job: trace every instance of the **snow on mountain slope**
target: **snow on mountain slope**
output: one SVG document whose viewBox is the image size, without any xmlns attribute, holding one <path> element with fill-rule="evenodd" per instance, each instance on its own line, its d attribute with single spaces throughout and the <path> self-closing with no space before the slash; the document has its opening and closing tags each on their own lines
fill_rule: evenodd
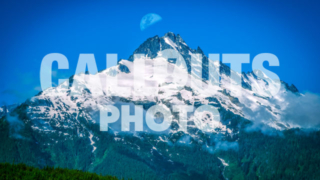
<svg viewBox="0 0 320 180">
<path fill-rule="evenodd" d="M 139 67 L 134 65 L 133 61 L 138 62 L 143 59 L 134 59 L 134 55 L 130 56 L 128 60 L 120 60 L 117 66 L 109 68 L 94 75 L 90 74 L 80 74 L 70 77 L 69 80 L 56 87 L 48 88 L 28 101 L 27 113 L 32 121 L 32 128 L 36 131 L 42 131 L 55 133 L 59 133 L 63 136 L 68 136 L 68 130 L 77 129 L 77 136 L 82 137 L 89 137 L 94 152 L 94 136 L 86 124 L 95 123 L 99 123 L 98 113 L 100 109 L 109 104 L 113 104 L 119 101 L 128 102 L 132 102 L 136 104 L 161 104 L 166 106 L 171 109 L 173 105 L 194 105 L 195 107 L 206 104 L 212 105 L 218 108 L 220 112 L 230 112 L 249 120 L 258 121 L 280 130 L 299 126 L 295 124 L 289 124 L 281 121 L 281 112 L 286 106 L 284 95 L 287 93 L 298 93 L 295 87 L 282 82 L 280 92 L 276 95 L 270 98 L 270 91 L 274 88 L 276 83 L 269 79 L 268 81 L 261 79 L 251 72 L 247 73 L 238 74 L 242 80 L 242 89 L 235 89 L 232 85 L 233 81 L 230 77 L 230 73 L 235 73 L 227 66 L 217 61 L 207 64 L 211 61 L 207 58 L 199 47 L 195 50 L 190 48 L 179 35 L 175 35 L 172 33 L 168 33 L 161 37 L 156 36 L 145 41 L 133 54 L 146 54 L 145 75 L 141 76 L 134 80 L 135 66 L 139 71 L 143 70 L 143 66 Z M 180 56 L 184 58 L 185 62 L 177 60 L 167 59 L 166 54 L 161 54 L 166 50 L 174 50 Z M 221 78 L 218 85 L 209 81 L 208 68 L 214 69 L 214 74 L 220 74 Z M 233 131 L 228 128 L 223 115 L 220 124 L 215 125 L 223 133 Z M 183 77 L 187 77 L 187 84 L 183 82 Z M 199 68 L 203 65 L 202 74 Z M 191 64 L 194 69 L 192 74 Z M 159 72 L 154 75 L 154 71 Z M 175 116 L 174 121 L 178 121 Z M 190 116 L 190 121 L 194 118 Z"/>
</svg>

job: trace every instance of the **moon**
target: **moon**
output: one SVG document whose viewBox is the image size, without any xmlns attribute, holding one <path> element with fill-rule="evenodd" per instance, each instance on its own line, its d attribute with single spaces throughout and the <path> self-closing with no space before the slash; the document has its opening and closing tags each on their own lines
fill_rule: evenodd
<svg viewBox="0 0 320 180">
<path fill-rule="evenodd" d="M 157 15 L 159 14 L 152 13 L 148 13 L 150 14 L 147 14 L 141 19 L 140 26 L 141 31 L 145 30 L 145 29 L 154 24 L 162 20 L 161 16 Z"/>
</svg>

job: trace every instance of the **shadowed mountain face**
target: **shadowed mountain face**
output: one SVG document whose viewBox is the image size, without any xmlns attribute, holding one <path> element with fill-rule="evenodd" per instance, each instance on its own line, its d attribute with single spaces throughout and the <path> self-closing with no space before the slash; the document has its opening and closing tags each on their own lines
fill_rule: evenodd
<svg viewBox="0 0 320 180">
<path fill-rule="evenodd" d="M 140 61 L 130 56 L 128 60 L 120 60 L 117 66 L 102 71 L 95 75 L 83 74 L 75 75 L 65 82 L 56 87 L 49 88 L 17 107 L 1 107 L 0 112 L 0 162 L 23 162 L 29 165 L 40 167 L 48 165 L 90 171 L 103 174 L 115 175 L 120 178 L 147 179 L 279 179 L 314 179 L 319 176 L 320 145 L 318 139 L 320 135 L 318 131 L 314 131 L 307 133 L 301 130 L 302 125 L 285 120 L 283 115 L 290 100 L 302 97 L 295 86 L 282 82 L 280 92 L 275 96 L 270 96 L 270 92 L 276 83 L 272 80 L 259 78 L 254 72 L 238 74 L 242 78 L 241 93 L 232 89 L 230 74 L 234 72 L 227 66 L 219 62 L 212 63 L 216 72 L 220 74 L 219 84 L 210 83 L 208 68 L 210 61 L 200 48 L 196 50 L 190 49 L 181 37 L 172 33 L 168 33 L 161 37 L 156 36 L 146 40 L 133 54 L 146 54 L 146 72 L 154 67 L 154 62 L 158 63 L 163 67 L 175 69 L 182 74 L 187 71 L 188 78 L 193 78 L 206 84 L 207 89 L 189 84 L 183 85 L 170 81 L 166 78 L 147 75 L 137 83 L 155 80 L 158 93 L 155 97 L 149 96 L 146 90 L 142 88 L 125 90 L 120 89 L 114 80 L 117 78 L 119 84 L 132 85 L 134 68 L 133 61 Z M 133 105 L 141 105 L 144 112 L 154 105 L 160 105 L 171 110 L 174 105 L 191 105 L 197 108 L 203 105 L 211 105 L 218 109 L 220 116 L 220 122 L 215 125 L 213 131 L 206 133 L 198 129 L 194 124 L 195 116 L 188 116 L 188 131 L 179 131 L 179 113 L 173 113 L 173 122 L 167 131 L 159 133 L 150 132 L 145 123 L 142 132 L 120 132 L 120 120 L 110 126 L 107 132 L 100 131 L 100 109 L 108 104 L 119 108 L 124 105 L 129 105 L 134 113 Z M 169 49 L 175 50 L 183 57 L 186 63 L 185 69 L 177 65 L 174 60 L 163 58 L 160 52 Z M 202 65 L 203 69 L 201 74 L 192 73 L 191 68 L 195 65 Z M 96 84 L 107 79 L 103 93 L 99 94 L 101 88 Z M 197 53 L 203 56 L 191 60 Z M 140 94 L 137 98 L 132 92 Z M 308 158 L 312 154 L 312 160 Z"/>
</svg>

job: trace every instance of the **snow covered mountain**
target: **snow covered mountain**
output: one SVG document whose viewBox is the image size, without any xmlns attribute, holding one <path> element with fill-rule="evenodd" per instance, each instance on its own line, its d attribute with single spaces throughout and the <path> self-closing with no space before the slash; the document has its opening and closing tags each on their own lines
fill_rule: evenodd
<svg viewBox="0 0 320 180">
<path fill-rule="evenodd" d="M 277 83 L 269 78 L 260 78 L 256 75 L 265 76 L 262 72 L 237 74 L 226 65 L 217 61 L 210 64 L 208 58 L 200 48 L 191 49 L 180 36 L 170 32 L 161 37 L 156 36 L 148 39 L 126 60 L 120 60 L 117 66 L 112 67 L 95 74 L 78 74 L 56 87 L 49 88 L 9 111 L 4 107 L 0 108 L 0 117 L 7 115 L 7 119 L 10 124 L 18 122 L 13 118 L 18 117 L 24 124 L 19 123 L 19 128 L 13 128 L 13 135 L 28 140 L 32 139 L 32 147 L 38 147 L 42 153 L 51 152 L 36 160 L 44 165 L 52 161 L 54 165 L 62 165 L 71 168 L 88 170 L 100 173 L 115 171 L 117 175 L 123 173 L 113 169 L 104 169 L 103 164 L 113 156 L 106 156 L 117 149 L 117 153 L 130 158 L 129 163 L 133 159 L 140 162 L 157 172 L 162 170 L 171 174 L 174 168 L 178 171 L 186 171 L 180 163 L 179 156 L 184 152 L 193 152 L 195 149 L 173 148 L 173 144 L 186 145 L 195 144 L 209 153 L 218 147 L 226 149 L 235 147 L 239 138 L 239 133 L 243 124 L 261 125 L 276 130 L 283 130 L 302 126 L 284 119 L 282 114 L 289 104 L 288 97 L 295 98 L 302 96 L 294 85 L 290 86 L 286 83 L 281 81 L 281 87 L 279 93 L 274 96 L 270 96 L 270 92 L 274 89 Z M 160 105 L 172 111 L 173 105 L 192 105 L 196 108 L 202 105 L 211 105 L 218 108 L 221 117 L 212 134 L 204 134 L 198 131 L 193 122 L 195 118 L 193 115 L 189 116 L 188 131 L 184 132 L 179 131 L 179 117 L 177 113 L 173 113 L 173 122 L 168 131 L 153 136 L 144 126 L 145 133 L 129 133 L 129 137 L 121 135 L 118 128 L 120 122 L 114 123 L 107 135 L 99 131 L 99 110 L 108 105 L 119 106 L 123 104 L 130 105 L 142 105 L 145 112 L 152 105 Z M 180 61 L 166 58 L 165 54 L 166 50 L 174 50 L 176 57 L 182 56 L 185 61 L 185 67 Z M 231 74 L 236 74 L 241 77 L 241 90 L 233 89 Z M 216 157 L 211 162 L 217 163 L 218 170 L 223 171 L 228 163 L 220 157 Z M 134 59 L 134 54 L 145 54 L 145 67 L 134 66 L 133 61 L 141 61 L 142 57 Z M 218 84 L 209 80 L 210 73 L 208 72 L 210 68 L 215 70 L 214 74 L 220 75 Z M 144 69 L 146 74 L 134 80 L 135 68 Z M 70 155 L 75 158 L 68 164 L 63 163 L 68 160 Z M 182 75 L 187 75 L 187 83 L 183 83 Z M 157 90 L 145 88 L 145 83 Z M 23 126 L 28 132 L 20 132 Z M 195 163 L 188 164 L 192 167 L 196 164 L 194 160 L 189 159 Z M 156 169 L 159 166 L 171 169 Z M 87 156 L 82 159 L 79 154 Z M 203 65 L 202 74 L 199 68 Z M 154 75 L 154 71 L 161 72 Z M 176 77 L 174 73 L 181 75 Z M 203 83 L 204 87 L 198 85 Z M 47 156 L 51 157 L 48 161 Z"/>
<path fill-rule="evenodd" d="M 82 138 L 88 138 L 93 152 L 97 148 L 94 144 L 99 138 L 94 135 L 91 124 L 99 124 L 99 110 L 105 106 L 111 104 L 127 103 L 142 105 L 146 111 L 151 106 L 156 104 L 161 105 L 172 110 L 172 105 L 192 105 L 196 107 L 207 104 L 217 107 L 220 113 L 221 121 L 217 124 L 215 133 L 230 134 L 238 134 L 238 121 L 242 119 L 254 121 L 264 124 L 276 129 L 281 130 L 299 126 L 296 124 L 290 124 L 281 120 L 281 111 L 286 108 L 285 96 L 289 93 L 298 96 L 298 91 L 293 85 L 289 86 L 283 82 L 280 92 L 276 96 L 270 97 L 268 93 L 269 89 L 273 87 L 274 82 L 270 79 L 267 81 L 259 78 L 252 72 L 241 74 L 242 84 L 241 93 L 232 89 L 230 74 L 234 72 L 227 66 L 219 62 L 212 63 L 221 76 L 220 84 L 214 84 L 208 81 L 208 59 L 199 47 L 195 50 L 190 48 L 180 36 L 170 32 L 161 37 L 156 36 L 145 41 L 139 48 L 134 51 L 134 54 L 144 54 L 147 56 L 146 63 L 146 75 L 137 81 L 135 85 L 141 86 L 141 88 L 133 88 L 133 79 L 134 69 L 133 65 L 134 55 L 130 56 L 128 60 L 120 60 L 117 66 L 102 71 L 96 74 L 80 74 L 72 76 L 69 80 L 56 87 L 49 88 L 45 90 L 29 100 L 25 103 L 26 123 L 36 132 L 50 134 L 55 134 L 63 139 L 70 139 L 74 136 Z M 207 88 L 191 85 L 190 81 L 185 85 L 179 81 L 171 82 L 170 75 L 168 80 L 168 69 L 173 69 L 180 75 L 186 74 L 189 79 L 193 77 L 197 84 L 204 82 Z M 158 53 L 167 49 L 172 49 L 178 52 L 185 60 L 187 69 L 182 67 L 162 56 Z M 156 96 L 150 96 L 150 92 L 143 88 L 146 81 L 150 82 L 155 80 L 155 87 L 158 87 Z M 177 133 L 179 117 L 174 113 L 174 123 L 169 131 L 173 134 Z M 196 67 L 203 65 L 203 74 L 191 74 L 191 65 Z M 157 69 L 162 69 L 160 76 L 153 76 L 152 71 L 155 63 L 157 63 Z M 191 129 L 195 128 L 191 121 L 188 125 Z M 201 59 L 195 56 L 196 53 L 203 55 Z M 52 139 L 52 143 L 57 143 L 57 139 Z M 188 120 L 192 121 L 195 118 L 191 116 Z M 197 61 L 191 61 L 193 55 Z M 120 88 L 116 85 L 117 81 L 118 78 Z M 105 87 L 99 86 L 100 81 Z M 232 119 L 238 119 L 236 122 Z"/>
<path fill-rule="evenodd" d="M 34 125 L 32 126 L 35 130 L 48 131 L 55 131 L 55 128 L 74 128 L 85 129 L 81 124 L 78 119 L 83 118 L 89 123 L 98 123 L 97 111 L 104 105 L 117 103 L 117 101 L 132 102 L 135 104 L 144 104 L 146 108 L 150 104 L 161 104 L 170 108 L 174 105 L 193 105 L 197 107 L 204 104 L 209 104 L 218 107 L 222 116 L 221 125 L 225 131 L 227 129 L 225 125 L 224 112 L 230 112 L 249 120 L 257 120 L 259 113 L 264 112 L 264 117 L 260 121 L 276 129 L 284 129 L 298 126 L 295 124 L 290 124 L 281 121 L 281 110 L 285 108 L 284 96 L 288 93 L 298 93 L 298 91 L 293 85 L 289 86 L 283 82 L 280 92 L 276 96 L 270 97 L 268 93 L 269 89 L 273 87 L 274 82 L 270 79 L 267 81 L 258 77 L 252 72 L 241 74 L 242 84 L 241 94 L 239 91 L 232 89 L 231 83 L 230 73 L 235 73 L 227 66 L 219 62 L 214 63 L 215 68 L 221 70 L 215 73 L 221 74 L 220 84 L 216 85 L 208 81 L 208 59 L 199 47 L 195 50 L 190 48 L 180 36 L 170 32 L 161 37 L 156 36 L 145 41 L 138 49 L 134 51 L 134 54 L 146 54 L 147 58 L 146 63 L 146 76 L 142 79 L 138 79 L 141 85 L 141 89 L 133 88 L 133 76 L 134 72 L 133 63 L 134 55 L 130 56 L 128 60 L 120 60 L 117 66 L 109 68 L 94 75 L 88 74 L 78 74 L 70 78 L 69 82 L 65 82 L 56 87 L 47 89 L 31 99 L 28 103 L 28 114 L 33 121 Z M 203 80 L 207 86 L 206 91 L 201 87 L 195 86 L 191 86 L 190 82 L 186 85 L 171 82 L 167 77 L 167 72 L 163 72 L 163 75 L 156 77 L 152 75 L 152 70 L 155 62 L 157 62 L 159 67 L 166 67 L 177 70 L 179 74 L 188 74 L 188 78 L 194 77 L 195 81 L 199 81 Z M 187 69 L 184 69 L 163 57 L 159 56 L 159 52 L 168 49 L 173 49 L 183 56 L 186 62 Z M 198 53 L 202 55 L 202 59 L 197 59 L 198 65 L 203 65 L 203 74 L 191 74 L 191 57 Z M 159 87 L 156 97 L 151 97 L 142 86 L 145 81 L 155 81 Z M 103 89 L 103 95 L 98 95 L 102 87 L 97 85 L 100 81 L 107 87 Z M 118 88 L 115 83 L 117 83 L 116 78 L 119 78 L 119 84 L 128 88 Z M 140 94 L 138 97 L 133 94 Z M 79 136 L 84 135 L 79 132 Z"/>
</svg>

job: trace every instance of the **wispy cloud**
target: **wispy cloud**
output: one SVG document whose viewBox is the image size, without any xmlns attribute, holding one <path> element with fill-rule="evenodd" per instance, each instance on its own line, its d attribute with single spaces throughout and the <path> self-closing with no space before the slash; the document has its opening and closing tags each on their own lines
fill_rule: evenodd
<svg viewBox="0 0 320 180">
<path fill-rule="evenodd" d="M 294 127 L 306 128 L 307 129 L 313 129 L 315 130 L 320 128 L 320 95 L 308 92 L 304 94 L 299 95 L 289 92 L 283 94 L 281 101 L 276 99 L 271 99 L 269 100 L 275 104 L 279 104 L 281 108 L 280 111 L 280 121 L 283 123 L 288 124 Z M 244 113 L 250 116 L 253 124 L 245 129 L 248 131 L 260 131 L 265 134 L 270 135 L 281 135 L 282 133 L 271 127 L 265 124 L 269 122 L 274 122 L 275 118 L 269 110 L 266 107 L 262 106 L 254 110 L 247 108 L 243 109 Z"/>
<path fill-rule="evenodd" d="M 16 116 L 7 115 L 6 118 L 6 119 L 8 122 L 10 126 L 10 136 L 17 139 L 29 139 L 25 137 L 21 134 L 21 130 L 25 127 L 25 124 Z"/>
<path fill-rule="evenodd" d="M 304 128 L 319 128 L 320 126 L 320 96 L 317 94 L 307 92 L 303 95 L 298 97 L 291 93 L 288 93 L 285 98 L 287 103 L 288 103 L 287 107 L 283 110 L 282 115 L 282 119 L 286 122 L 290 123 L 297 124 Z"/>
</svg>

